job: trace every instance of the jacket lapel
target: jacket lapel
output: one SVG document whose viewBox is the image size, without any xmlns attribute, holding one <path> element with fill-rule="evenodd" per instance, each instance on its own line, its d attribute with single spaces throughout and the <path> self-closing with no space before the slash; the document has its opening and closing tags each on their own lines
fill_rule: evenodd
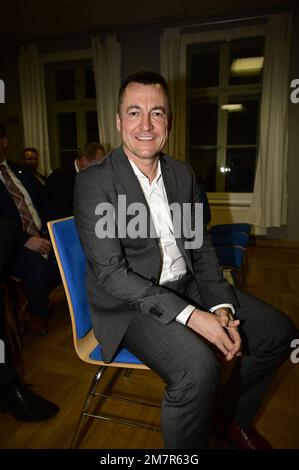
<svg viewBox="0 0 299 470">
<path fill-rule="evenodd" d="M 155 240 L 155 242 L 157 237 L 153 222 L 151 216 L 149 207 L 139 182 L 128 159 L 121 146 L 116 151 L 113 156 L 113 163 L 117 171 L 117 194 L 126 195 L 126 205 L 127 207 L 131 204 L 141 203 L 146 209 L 147 213 L 146 224 L 147 222 L 147 234 L 149 237 L 150 233 Z M 127 219 L 128 222 L 128 216 Z"/>
<path fill-rule="evenodd" d="M 118 180 L 122 186 L 122 190 L 121 194 L 125 194 L 127 197 L 128 204 L 135 202 L 141 202 L 146 204 L 146 200 L 137 178 L 128 159 L 123 150 L 121 146 L 115 155 L 114 161 L 117 171 Z"/>
<path fill-rule="evenodd" d="M 112 157 L 114 166 L 117 171 L 117 179 L 118 183 L 117 192 L 119 194 L 125 194 L 127 199 L 127 206 L 132 203 L 140 202 L 147 208 L 147 220 L 150 220 L 151 228 L 154 232 L 156 234 L 151 216 L 149 207 L 138 180 L 122 147 L 119 147 L 114 153 Z M 169 205 L 173 203 L 179 203 L 182 209 L 182 203 L 179 192 L 177 178 L 178 176 L 175 171 L 170 159 L 167 160 L 163 155 L 160 160 L 161 164 L 161 170 Z M 188 250 L 185 250 L 183 232 L 181 236 L 176 238 L 177 245 L 184 258 L 189 269 L 192 270 L 192 264 L 190 254 Z M 148 223 L 148 236 L 150 228 Z M 183 216 L 182 211 L 180 215 Z"/>
<path fill-rule="evenodd" d="M 178 176 L 174 170 L 173 166 L 162 156 L 161 160 L 161 170 L 165 187 L 169 205 L 173 203 L 177 203 L 180 205 L 181 215 L 181 232 L 180 236 L 176 237 L 176 242 L 178 247 L 184 258 L 189 269 L 192 270 L 192 264 L 190 254 L 188 250 L 185 250 L 185 240 L 183 232 L 183 216 L 182 209 L 183 207 L 179 191 L 177 178 Z M 173 214 L 171 210 L 171 216 L 173 220 Z"/>
</svg>

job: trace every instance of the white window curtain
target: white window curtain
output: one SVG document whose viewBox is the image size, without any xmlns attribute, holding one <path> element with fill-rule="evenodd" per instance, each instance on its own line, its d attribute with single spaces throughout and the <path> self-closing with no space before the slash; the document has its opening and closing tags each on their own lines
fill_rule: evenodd
<svg viewBox="0 0 299 470">
<path fill-rule="evenodd" d="M 97 109 L 100 139 L 107 152 L 120 145 L 120 139 L 119 134 L 116 128 L 115 119 L 117 108 L 117 101 L 120 84 L 120 76 L 121 60 L 120 45 L 117 39 L 116 35 L 108 35 L 103 39 L 99 37 L 92 38 L 92 53 L 95 77 Z"/>
<path fill-rule="evenodd" d="M 265 54 L 260 126 L 260 141 L 253 197 L 248 218 L 251 223 L 262 228 L 273 227 L 278 227 L 287 223 L 287 167 L 288 145 L 288 116 L 289 94 L 289 58 L 292 15 L 288 13 L 269 16 L 265 48 Z"/>
<path fill-rule="evenodd" d="M 39 168 L 40 172 L 47 175 L 51 170 L 49 144 L 46 105 L 44 73 L 37 47 L 33 45 L 31 46 L 23 46 L 20 48 L 19 69 L 22 109 L 23 118 L 24 138 L 25 146 L 33 147 L 37 148 L 39 155 Z"/>
<path fill-rule="evenodd" d="M 173 117 L 172 128 L 170 133 L 168 145 L 166 151 L 173 157 L 179 160 L 186 161 L 185 136 L 185 116 L 186 102 L 185 81 L 186 71 L 182 68 L 181 41 L 180 29 L 176 28 L 169 28 L 163 32 L 160 42 L 160 57 L 161 73 L 168 82 L 172 106 Z"/>
</svg>

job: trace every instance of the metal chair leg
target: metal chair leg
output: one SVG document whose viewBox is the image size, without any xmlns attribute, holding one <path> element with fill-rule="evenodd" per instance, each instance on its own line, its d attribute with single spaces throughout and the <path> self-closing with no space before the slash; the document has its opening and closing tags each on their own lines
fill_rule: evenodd
<svg viewBox="0 0 299 470">
<path fill-rule="evenodd" d="M 95 393 L 98 384 L 100 380 L 107 368 L 106 366 L 101 366 L 97 371 L 93 379 L 86 397 L 81 413 L 70 444 L 70 449 L 74 449 L 78 447 L 78 443 L 81 431 L 84 423 L 87 417 L 85 414 L 89 408 L 90 405 Z"/>
<path fill-rule="evenodd" d="M 132 369 L 128 368 L 127 368 L 125 369 L 124 369 L 123 373 L 123 377 L 127 379 L 128 379 L 132 372 Z"/>
</svg>

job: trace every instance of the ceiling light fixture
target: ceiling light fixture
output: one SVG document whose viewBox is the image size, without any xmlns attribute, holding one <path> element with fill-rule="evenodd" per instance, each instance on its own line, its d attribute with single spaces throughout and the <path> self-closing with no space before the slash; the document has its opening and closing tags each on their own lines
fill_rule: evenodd
<svg viewBox="0 0 299 470">
<path fill-rule="evenodd" d="M 230 72 L 232 76 L 245 76 L 258 75 L 260 74 L 263 67 L 264 59 L 264 57 L 251 57 L 249 58 L 243 58 L 235 59 L 233 60 L 231 65 Z"/>
<path fill-rule="evenodd" d="M 225 105 L 221 105 L 221 109 L 230 112 L 239 112 L 244 110 L 244 108 L 243 104 L 223 104 Z"/>
</svg>

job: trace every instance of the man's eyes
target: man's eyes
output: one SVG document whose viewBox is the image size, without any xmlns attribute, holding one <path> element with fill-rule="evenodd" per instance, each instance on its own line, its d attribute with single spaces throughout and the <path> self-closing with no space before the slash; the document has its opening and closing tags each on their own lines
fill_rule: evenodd
<svg viewBox="0 0 299 470">
<path fill-rule="evenodd" d="M 164 118 L 165 114 L 161 111 L 153 111 L 152 114 L 153 117 L 158 118 Z"/>
<path fill-rule="evenodd" d="M 139 112 L 137 111 L 131 111 L 128 113 L 129 117 L 137 117 L 139 114 Z"/>
<path fill-rule="evenodd" d="M 153 118 L 164 119 L 165 115 L 166 114 L 162 111 L 152 111 L 151 113 L 151 117 Z M 130 111 L 128 112 L 128 116 L 133 118 L 135 117 L 139 117 L 141 115 L 140 111 L 136 111 L 138 110 L 134 111 Z"/>
</svg>

